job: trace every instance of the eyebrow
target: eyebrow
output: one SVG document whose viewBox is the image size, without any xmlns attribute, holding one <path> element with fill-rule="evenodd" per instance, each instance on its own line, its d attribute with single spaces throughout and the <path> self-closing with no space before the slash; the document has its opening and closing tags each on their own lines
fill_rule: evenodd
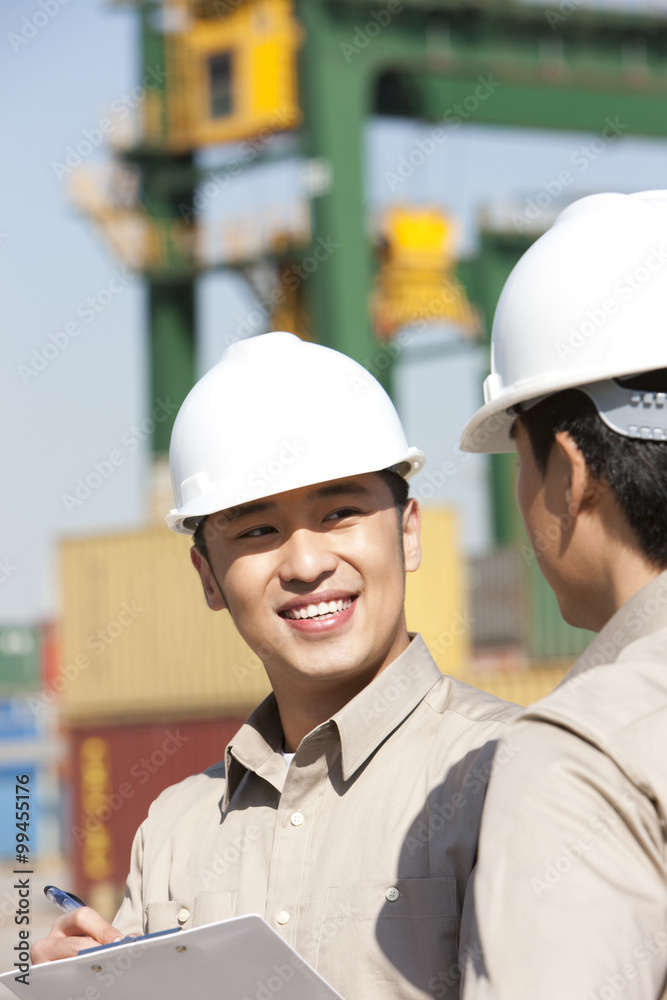
<svg viewBox="0 0 667 1000">
<path fill-rule="evenodd" d="M 372 494 L 371 490 L 356 482 L 347 483 L 335 481 L 324 484 L 306 495 L 308 500 L 312 500 L 345 496 L 359 496 L 369 498 Z M 225 519 L 228 524 L 245 517 L 276 510 L 279 505 L 274 501 L 264 501 L 260 500 L 230 508 L 225 512 Z"/>
<path fill-rule="evenodd" d="M 230 508 L 225 511 L 225 520 L 229 523 L 236 521 L 243 517 L 250 516 L 268 511 L 275 510 L 278 506 L 275 502 L 265 501 L 256 501 L 258 502 L 249 503 Z"/>
<path fill-rule="evenodd" d="M 329 498 L 348 495 L 352 495 L 366 497 L 372 496 L 372 491 L 366 487 L 357 482 L 346 482 L 333 481 L 322 486 L 308 494 L 307 499 Z"/>
</svg>

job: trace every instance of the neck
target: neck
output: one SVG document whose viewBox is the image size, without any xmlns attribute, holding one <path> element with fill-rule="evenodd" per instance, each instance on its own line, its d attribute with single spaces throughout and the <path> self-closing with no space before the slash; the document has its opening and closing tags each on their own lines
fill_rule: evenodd
<svg viewBox="0 0 667 1000">
<path fill-rule="evenodd" d="M 600 624 L 600 628 L 641 589 L 661 573 L 660 569 L 647 563 L 643 557 L 629 550 L 625 549 L 617 554 L 610 567 L 607 592 L 607 604 L 604 621 Z"/>
<path fill-rule="evenodd" d="M 574 606 L 580 609 L 572 615 L 580 620 L 567 619 L 573 624 L 596 631 L 600 630 L 636 593 L 660 574 L 661 570 L 647 561 L 640 548 L 636 536 L 614 504 L 612 509 L 605 512 L 606 516 L 598 520 L 594 530 L 587 533 L 586 544 L 579 564 L 582 569 L 580 579 L 584 584 L 574 596 Z"/>
<path fill-rule="evenodd" d="M 300 675 L 296 678 L 280 679 L 272 678 L 272 684 L 279 712 L 284 735 L 284 749 L 288 752 L 295 752 L 303 738 L 338 712 L 366 687 L 395 659 L 408 647 L 410 639 L 406 631 L 394 645 L 390 654 L 379 665 L 375 664 L 365 671 L 356 672 L 351 676 L 334 679 Z"/>
</svg>

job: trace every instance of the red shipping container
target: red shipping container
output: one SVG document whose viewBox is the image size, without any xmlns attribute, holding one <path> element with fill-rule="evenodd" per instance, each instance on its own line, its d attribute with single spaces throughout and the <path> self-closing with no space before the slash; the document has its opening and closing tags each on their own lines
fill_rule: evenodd
<svg viewBox="0 0 667 1000">
<path fill-rule="evenodd" d="M 73 818 L 70 829 L 66 831 L 65 845 L 71 849 L 77 894 L 108 918 L 112 917 L 122 897 L 130 860 L 132 840 L 151 803 L 164 788 L 192 774 L 200 772 L 223 758 L 226 745 L 245 721 L 240 716 L 182 722 L 177 720 L 127 725 L 107 725 L 76 728 L 70 732 Z"/>
<path fill-rule="evenodd" d="M 57 690 L 57 686 L 53 686 L 60 675 L 61 665 L 61 655 L 59 629 L 55 622 L 42 623 L 41 630 L 41 684 L 50 693 Z"/>
</svg>

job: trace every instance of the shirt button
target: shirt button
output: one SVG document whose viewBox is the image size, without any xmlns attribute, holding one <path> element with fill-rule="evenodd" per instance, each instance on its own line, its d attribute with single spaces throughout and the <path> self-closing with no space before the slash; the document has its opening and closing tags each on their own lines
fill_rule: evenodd
<svg viewBox="0 0 667 1000">
<path fill-rule="evenodd" d="M 188 920 L 190 916 L 190 912 L 188 908 L 183 907 L 178 911 L 177 918 L 177 922 L 182 925 Z"/>
<path fill-rule="evenodd" d="M 304 822 L 304 818 L 303 814 L 297 811 L 291 815 L 290 820 L 291 824 L 296 827 L 301 826 Z"/>
<path fill-rule="evenodd" d="M 290 919 L 290 914 L 286 910 L 282 910 L 277 913 L 276 920 L 279 925 L 285 925 Z"/>
<path fill-rule="evenodd" d="M 387 900 L 392 902 L 397 900 L 399 898 L 400 894 L 399 890 L 395 887 L 391 887 L 387 889 L 384 895 Z"/>
</svg>

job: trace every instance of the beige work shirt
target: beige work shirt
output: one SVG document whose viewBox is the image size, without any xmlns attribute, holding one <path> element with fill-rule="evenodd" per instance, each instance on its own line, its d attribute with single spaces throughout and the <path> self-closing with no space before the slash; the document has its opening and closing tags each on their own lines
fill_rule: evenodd
<svg viewBox="0 0 667 1000">
<path fill-rule="evenodd" d="M 348 1000 L 430 997 L 445 976 L 458 977 L 458 939 L 462 903 L 475 858 L 481 808 L 498 736 L 518 709 L 440 673 L 422 640 L 415 636 L 408 649 L 338 713 L 303 739 L 288 770 L 281 752 L 283 736 L 274 696 L 270 695 L 250 717 L 227 747 L 225 760 L 160 794 L 135 838 L 125 900 L 114 923 L 125 933 L 194 926 L 252 912 L 260 914 Z"/>
<path fill-rule="evenodd" d="M 615 614 L 553 693 L 527 710 L 506 732 L 516 751 L 493 775 L 486 801 L 474 889 L 467 900 L 461 948 L 467 963 L 463 992 L 464 1000 L 655 1000 L 667 996 L 667 573 L 663 573 L 641 590 Z"/>
</svg>

